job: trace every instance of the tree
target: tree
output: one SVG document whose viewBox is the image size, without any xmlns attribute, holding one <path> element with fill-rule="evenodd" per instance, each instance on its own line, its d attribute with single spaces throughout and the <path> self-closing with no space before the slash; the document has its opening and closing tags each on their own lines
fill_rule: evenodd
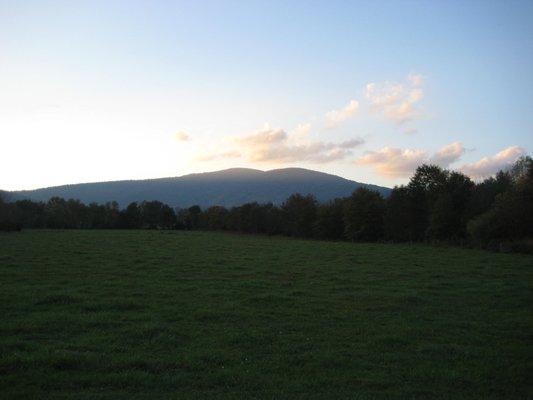
<svg viewBox="0 0 533 400">
<path fill-rule="evenodd" d="M 65 227 L 67 228 L 74 229 L 87 228 L 89 224 L 87 214 L 86 206 L 78 200 L 70 199 L 65 203 L 66 211 L 66 216 Z"/>
<path fill-rule="evenodd" d="M 136 229 L 140 228 L 142 223 L 141 216 L 141 210 L 136 202 L 131 202 L 120 214 L 120 222 L 119 224 L 121 228 L 130 229 Z"/>
<path fill-rule="evenodd" d="M 202 225 L 211 230 L 222 230 L 226 228 L 226 220 L 228 212 L 224 207 L 220 206 L 212 206 L 207 209 L 202 215 L 203 221 Z"/>
<path fill-rule="evenodd" d="M 444 190 L 440 190 L 430 207 L 430 217 L 428 235 L 431 239 L 458 241 L 466 236 L 466 227 L 469 216 L 469 204 L 474 186 L 474 184 L 466 175 L 456 172 L 447 172 L 446 181 L 444 185 Z"/>
<path fill-rule="evenodd" d="M 474 241 L 480 244 L 490 246 L 505 241 L 533 237 L 533 163 L 529 162 L 527 169 L 519 175 L 516 175 L 512 187 L 508 190 L 497 195 L 494 203 L 488 211 L 478 216 L 469 222 L 468 227 L 468 231 Z M 523 159 L 518 161 L 522 163 Z"/>
<path fill-rule="evenodd" d="M 271 235 L 284 233 L 284 216 L 282 211 L 271 203 L 264 204 L 260 204 L 253 202 L 230 208 L 226 216 L 226 228 L 230 230 L 245 233 L 250 233 L 254 234 L 261 233 Z"/>
<path fill-rule="evenodd" d="M 314 231 L 316 237 L 321 239 L 338 240 L 343 238 L 345 229 L 344 224 L 344 205 L 345 201 L 342 199 L 336 199 L 325 204 L 319 205 L 317 209 L 317 216 Z"/>
<path fill-rule="evenodd" d="M 316 220 L 317 202 L 313 195 L 304 196 L 300 194 L 293 194 L 283 203 L 282 208 L 286 223 L 285 224 L 285 231 L 289 236 L 302 237 L 312 237 L 313 233 L 313 229 Z"/>
<path fill-rule="evenodd" d="M 145 201 L 140 204 L 141 224 L 142 227 L 150 229 L 168 229 L 173 228 L 176 223 L 176 218 L 174 210 L 167 205 L 159 201 Z"/>
<path fill-rule="evenodd" d="M 385 204 L 383 199 L 379 193 L 365 188 L 359 188 L 346 200 L 344 212 L 345 235 L 348 240 L 355 241 L 375 241 L 383 238 L 384 228 L 384 220 Z"/>
<path fill-rule="evenodd" d="M 407 187 L 410 194 L 410 202 L 409 206 L 412 240 L 422 240 L 426 238 L 428 232 L 431 210 L 438 197 L 445 192 L 448 172 L 435 165 L 422 165 L 417 168 Z"/>
<path fill-rule="evenodd" d="M 489 177 L 482 182 L 477 184 L 473 187 L 472 194 L 468 206 L 470 218 L 480 215 L 488 211 L 494 203 L 496 196 L 511 189 L 513 185 L 513 180 L 510 174 L 499 170 L 495 177 Z"/>
<path fill-rule="evenodd" d="M 107 228 L 107 225 L 106 207 L 93 202 L 89 204 L 87 211 L 88 217 L 87 216 L 88 222 L 88 226 L 92 229 L 102 229 Z"/>
<path fill-rule="evenodd" d="M 416 239 L 416 234 L 413 223 L 416 217 L 415 212 L 415 203 L 408 188 L 404 186 L 394 188 L 389 196 L 386 200 L 386 209 L 384 217 L 384 226 L 385 236 L 388 240 L 399 241 L 412 241 Z"/>
<path fill-rule="evenodd" d="M 41 202 L 34 202 L 30 200 L 17 200 L 14 204 L 16 211 L 16 217 L 19 222 L 23 228 L 45 228 L 45 204 Z"/>
<path fill-rule="evenodd" d="M 517 182 L 525 176 L 527 176 L 530 169 L 533 164 L 533 160 L 530 156 L 526 155 L 520 157 L 512 166 L 509 170 L 508 173 L 511 178 L 513 182 Z"/>
<path fill-rule="evenodd" d="M 202 212 L 202 211 L 199 205 L 194 205 L 188 208 L 187 220 L 187 223 L 188 229 L 198 229 L 200 226 L 200 216 Z"/>
<path fill-rule="evenodd" d="M 47 201 L 45 208 L 45 212 L 46 226 L 49 228 L 68 228 L 69 226 L 68 220 L 69 220 L 67 207 L 66 202 L 64 199 L 57 197 L 52 197 Z"/>
<path fill-rule="evenodd" d="M 17 221 L 15 213 L 15 206 L 11 203 L 7 202 L 6 198 L 7 196 L 2 192 L 0 192 L 0 231 L 4 231 L 8 232 L 13 231 L 21 231 L 21 224 Z"/>
</svg>

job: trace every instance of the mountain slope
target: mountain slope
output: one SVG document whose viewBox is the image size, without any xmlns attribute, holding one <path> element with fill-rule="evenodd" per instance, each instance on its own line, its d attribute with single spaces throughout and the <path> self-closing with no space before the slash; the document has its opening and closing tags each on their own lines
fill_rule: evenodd
<svg viewBox="0 0 533 400">
<path fill-rule="evenodd" d="M 9 192 L 17 199 L 23 198 L 39 201 L 45 201 L 55 196 L 78 199 L 85 203 L 96 202 L 101 204 L 115 199 L 122 208 L 133 201 L 158 200 L 175 207 L 188 207 L 195 204 L 202 206 L 220 205 L 228 207 L 254 201 L 261 203 L 270 202 L 278 204 L 282 202 L 293 193 L 312 194 L 320 201 L 326 201 L 338 197 L 348 196 L 356 189 L 361 186 L 378 191 L 385 196 L 391 191 L 387 188 L 360 183 L 329 174 L 300 168 L 290 168 L 262 171 L 253 169 L 236 168 L 226 170 L 167 178 L 78 184 L 58 186 L 27 191 Z"/>
</svg>

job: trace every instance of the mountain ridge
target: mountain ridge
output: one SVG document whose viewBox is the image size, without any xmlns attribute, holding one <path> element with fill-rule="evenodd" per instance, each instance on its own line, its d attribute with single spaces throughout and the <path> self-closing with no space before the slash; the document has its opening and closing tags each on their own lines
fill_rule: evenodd
<svg viewBox="0 0 533 400">
<path fill-rule="evenodd" d="M 216 171 L 187 174 L 180 176 L 134 180 L 125 180 L 69 184 L 28 190 L 6 192 L 14 199 L 28 199 L 36 201 L 46 201 L 53 196 L 78 199 L 85 203 L 117 201 L 122 208 L 133 201 L 158 200 L 175 207 L 188 207 L 195 204 L 205 207 L 213 205 L 220 205 L 228 207 L 255 201 L 262 203 L 271 202 L 278 205 L 293 193 L 312 194 L 321 202 L 348 195 L 359 187 L 365 187 L 379 192 L 386 197 L 391 189 L 375 185 L 357 182 L 335 175 L 303 168 L 283 168 L 264 171 L 250 168 L 230 168 Z"/>
</svg>

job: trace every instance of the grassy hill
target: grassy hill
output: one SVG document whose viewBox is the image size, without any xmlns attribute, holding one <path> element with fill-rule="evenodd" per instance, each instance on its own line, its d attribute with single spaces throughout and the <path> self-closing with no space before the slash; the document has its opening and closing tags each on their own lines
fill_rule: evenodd
<svg viewBox="0 0 533 400">
<path fill-rule="evenodd" d="M 0 391 L 2 399 L 41 398 L 84 399 L 233 399 L 237 398 L 256 399 L 524 399 L 531 395 L 531 294 L 533 273 L 531 256 L 499 254 L 464 249 L 398 245 L 335 243 L 213 233 L 169 231 L 32 231 L 0 235 Z"/>
<path fill-rule="evenodd" d="M 250 202 L 281 204 L 293 193 L 314 194 L 320 202 L 340 197 L 346 197 L 359 187 L 365 187 L 377 191 L 386 196 L 390 193 L 390 189 L 374 185 L 360 183 L 329 174 L 300 168 L 288 168 L 265 171 L 241 168 L 233 169 L 168 178 L 76 184 L 52 187 L 26 191 L 10 192 L 14 199 L 30 199 L 36 201 L 45 201 L 55 196 L 67 199 L 78 199 L 87 204 L 91 202 L 101 203 L 116 200 L 122 208 L 135 201 L 158 200 L 173 207 L 189 207 L 196 204 L 205 207 L 215 205 L 229 207 Z"/>
</svg>

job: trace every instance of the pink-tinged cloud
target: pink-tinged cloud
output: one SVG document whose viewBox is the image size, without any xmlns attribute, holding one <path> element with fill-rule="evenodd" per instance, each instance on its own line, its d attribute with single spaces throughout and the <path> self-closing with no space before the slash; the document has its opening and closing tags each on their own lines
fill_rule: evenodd
<svg viewBox="0 0 533 400">
<path fill-rule="evenodd" d="M 188 141 L 190 140 L 190 136 L 185 132 L 181 131 L 178 132 L 174 134 L 174 139 L 181 142 Z"/>
<path fill-rule="evenodd" d="M 502 150 L 493 156 L 485 157 L 473 163 L 463 165 L 460 170 L 464 173 L 475 179 L 480 179 L 492 176 L 501 170 L 506 170 L 511 167 L 513 163 L 517 161 L 519 157 L 526 155 L 526 150 L 518 146 L 512 146 Z"/>
<path fill-rule="evenodd" d="M 372 166 L 377 173 L 386 177 L 395 178 L 409 176 L 420 165 L 424 163 L 427 158 L 427 154 L 425 151 L 416 149 L 403 149 L 386 147 L 378 151 L 370 151 L 361 157 L 355 160 L 356 165 Z"/>
<path fill-rule="evenodd" d="M 359 108 L 359 102 L 355 100 L 351 100 L 346 106 L 338 110 L 333 110 L 326 113 L 326 122 L 325 127 L 329 129 L 333 129 L 343 122 L 355 116 Z"/>
<path fill-rule="evenodd" d="M 233 158 L 237 158 L 241 157 L 241 153 L 237 151 L 229 150 L 231 151 L 209 153 L 201 155 L 196 158 L 197 161 L 211 161 L 224 159 Z"/>
<path fill-rule="evenodd" d="M 367 84 L 365 95 L 370 104 L 371 108 L 377 113 L 385 118 L 398 124 L 402 124 L 421 117 L 422 113 L 416 108 L 416 104 L 423 98 L 423 91 L 421 87 L 423 82 L 423 76 L 411 73 L 408 77 L 405 83 L 395 83 L 391 82 L 371 83 Z"/>
<path fill-rule="evenodd" d="M 268 128 L 247 136 L 235 139 L 238 149 L 252 162 L 276 163 L 293 162 L 304 162 L 325 163 L 343 159 L 351 155 L 351 150 L 356 147 L 362 144 L 363 140 L 359 138 L 337 143 L 325 142 L 319 141 L 295 142 L 291 136 L 281 129 L 272 129 Z"/>
<path fill-rule="evenodd" d="M 308 136 L 311 129 L 311 124 L 309 123 L 302 123 L 304 124 L 300 124 L 294 129 L 290 132 L 289 136 L 293 139 L 297 141 L 306 140 Z"/>
<path fill-rule="evenodd" d="M 439 149 L 430 159 L 430 163 L 438 165 L 445 168 L 451 164 L 459 160 L 466 151 L 466 150 L 460 142 L 454 142 Z"/>
<path fill-rule="evenodd" d="M 426 151 L 419 149 L 403 149 L 386 147 L 378 151 L 372 151 L 368 152 L 354 161 L 358 165 L 372 166 L 378 174 L 386 177 L 393 178 L 407 177 L 411 176 L 418 166 L 425 164 L 435 164 L 445 168 L 449 167 L 453 163 L 459 160 L 466 150 L 459 141 L 454 143 L 444 146 L 430 157 Z"/>
</svg>

